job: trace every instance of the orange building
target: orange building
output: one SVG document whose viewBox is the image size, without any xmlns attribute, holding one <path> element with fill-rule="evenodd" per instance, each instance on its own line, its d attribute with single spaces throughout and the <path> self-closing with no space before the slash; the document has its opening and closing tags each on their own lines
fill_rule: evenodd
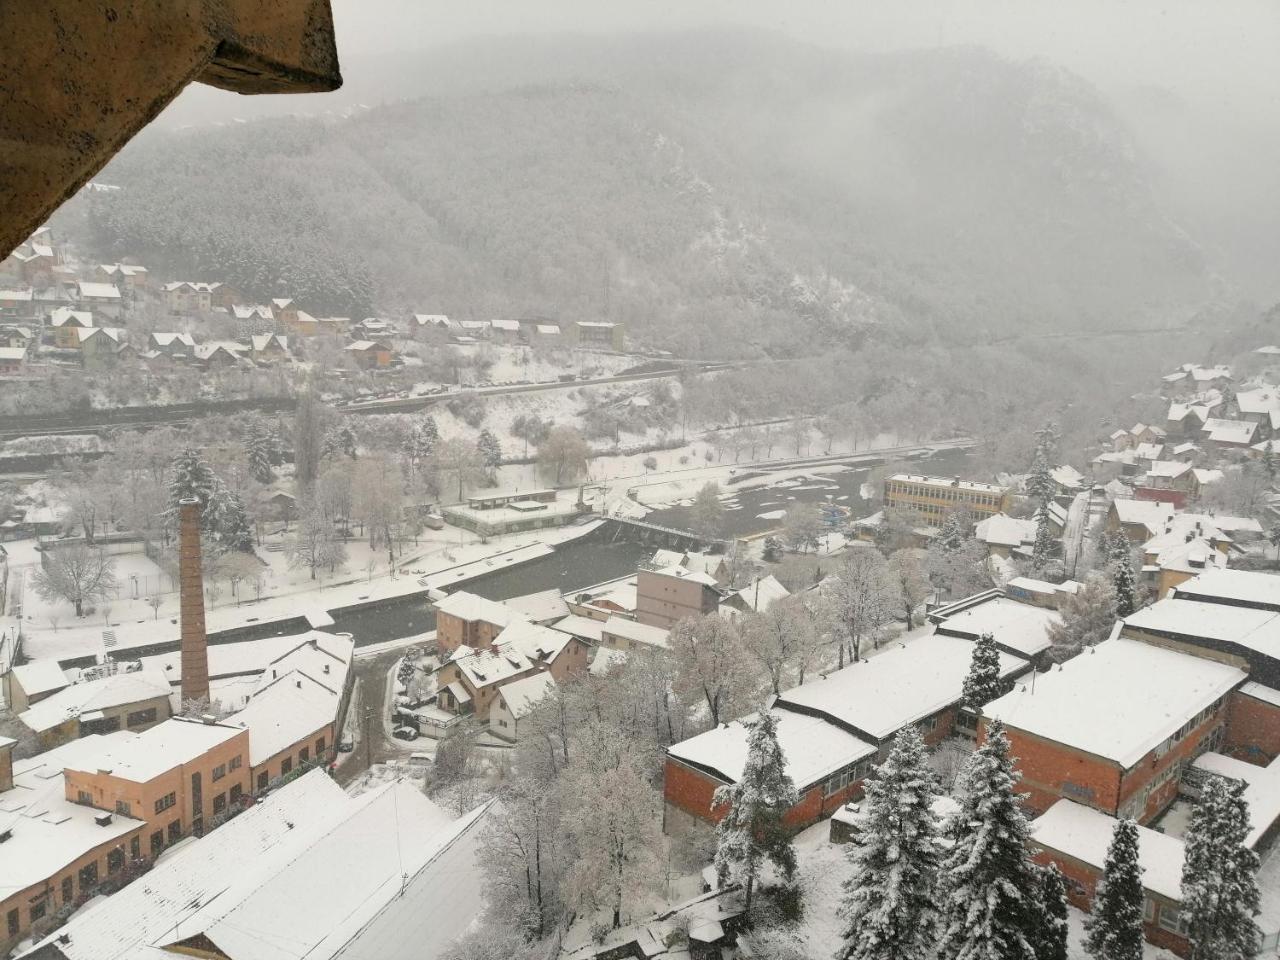
<svg viewBox="0 0 1280 960">
<path fill-rule="evenodd" d="M 81 768 L 69 765 L 65 773 L 66 800 L 145 821 L 148 855 L 155 856 L 166 846 L 187 835 L 200 835 L 250 791 L 249 769 L 250 749 L 248 731 L 241 727 L 205 720 L 175 717 L 115 746 Z"/>
<path fill-rule="evenodd" d="M 521 619 L 515 611 L 503 604 L 460 590 L 445 597 L 435 604 L 437 616 L 437 647 L 442 657 L 446 657 L 459 647 L 465 645 L 474 651 L 489 649 L 498 635 L 510 624 Z"/>
</svg>

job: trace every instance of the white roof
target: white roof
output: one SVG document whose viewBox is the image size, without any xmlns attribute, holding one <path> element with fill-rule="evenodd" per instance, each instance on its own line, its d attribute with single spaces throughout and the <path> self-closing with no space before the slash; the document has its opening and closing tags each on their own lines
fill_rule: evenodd
<svg viewBox="0 0 1280 960">
<path fill-rule="evenodd" d="M 559 326 L 555 324 L 536 324 L 535 329 L 538 335 L 559 335 L 561 331 Z"/>
<path fill-rule="evenodd" d="M 1125 638 L 1108 639 L 1037 678 L 1033 692 L 1029 682 L 987 705 L 982 712 L 1015 728 L 1110 760 L 1127 770 L 1194 716 L 1247 678 L 1239 668 Z"/>
<path fill-rule="evenodd" d="M 1053 624 L 1061 622 L 1061 616 L 1057 610 L 1022 603 L 1010 598 L 995 596 L 988 600 L 946 616 L 937 627 L 939 632 L 957 634 L 973 641 L 985 633 L 991 633 L 996 643 L 1030 658 L 1050 647 L 1048 631 Z M 1050 590 L 1056 589 L 1053 585 L 1049 585 Z"/>
<path fill-rule="evenodd" d="M 1240 693 L 1276 706 L 1280 706 L 1280 691 L 1257 682 L 1250 681 L 1240 688 Z"/>
<path fill-rule="evenodd" d="M 1034 842 L 1102 870 L 1117 820 L 1097 810 L 1062 798 L 1032 823 L 1032 838 Z M 1181 877 L 1184 855 L 1183 841 L 1139 825 L 1138 829 L 1139 863 L 1143 869 L 1142 882 L 1146 889 L 1176 902 L 1181 900 Z"/>
<path fill-rule="evenodd" d="M 1268 385 L 1253 390 L 1241 391 L 1236 394 L 1236 403 L 1241 414 L 1258 414 L 1268 412 L 1275 409 L 1280 409 L 1280 390 L 1273 386 Z"/>
<path fill-rule="evenodd" d="M 777 702 L 821 712 L 878 740 L 886 739 L 907 725 L 926 718 L 957 702 L 971 664 L 973 645 L 969 640 L 936 634 L 920 637 L 905 645 L 883 651 L 865 662 L 860 661 L 821 679 L 785 691 Z M 1000 652 L 1001 673 L 1005 676 L 1027 666 L 1025 661 Z"/>
<path fill-rule="evenodd" d="M 790 592 L 771 574 L 749 584 L 736 592 L 735 596 L 744 604 L 746 608 L 757 612 L 767 610 L 774 602 L 790 597 Z"/>
<path fill-rule="evenodd" d="M 1280 766 L 1273 761 L 1268 767 L 1262 767 L 1217 753 L 1209 752 L 1196 758 L 1193 762 L 1194 766 L 1208 773 L 1241 781 L 1247 785 L 1244 794 L 1250 818 L 1250 830 L 1245 843 L 1254 848 L 1262 837 L 1280 816 Z"/>
<path fill-rule="evenodd" d="M 891 480 L 912 482 L 926 484 L 932 486 L 963 489 L 978 492 L 1004 493 L 1005 489 L 997 485 L 948 477 L 939 477 L 904 474 L 896 474 L 890 478 Z"/>
<path fill-rule="evenodd" d="M 1197 483 L 1201 485 L 1205 485 L 1217 482 L 1225 478 L 1224 472 L 1219 469 L 1194 468 L 1192 472 Z"/>
<path fill-rule="evenodd" d="M 0 359 L 7 360 L 21 360 L 26 357 L 27 349 L 24 345 L 17 347 L 0 347 Z"/>
<path fill-rule="evenodd" d="M 571 614 L 550 625 L 552 629 L 583 639 L 593 644 L 599 644 L 605 626 L 605 622 L 578 615 Z"/>
<path fill-rule="evenodd" d="M 569 614 L 568 605 L 559 591 L 554 589 L 548 590 L 512 598 L 502 601 L 504 605 L 512 609 L 516 614 L 534 622 L 543 622 L 563 617 Z"/>
<path fill-rule="evenodd" d="M 445 613 L 466 621 L 483 621 L 502 627 L 520 618 L 515 611 L 501 603 L 464 591 L 457 591 L 450 594 L 435 604 L 437 611 Z"/>
<path fill-rule="evenodd" d="M 1079 591 L 1080 583 L 1071 579 L 1058 584 L 1029 577 L 1020 576 L 1010 579 L 1006 586 L 1011 589 L 1019 589 L 1034 593 L 1043 593 L 1047 594 L 1064 593 L 1074 595 Z"/>
<path fill-rule="evenodd" d="M 0 896 L 7 896 L 47 880 L 91 850 L 129 833 L 140 825 L 140 821 L 113 814 L 109 825 L 101 826 L 94 821 L 103 811 L 68 801 L 65 797 L 64 767 L 93 764 L 100 753 L 136 738 L 134 733 L 122 731 L 105 735 L 89 735 L 33 757 L 13 761 L 14 787 L 0 793 L 0 833 L 10 831 L 12 836 L 3 843 L 3 853 L 0 857 Z"/>
<path fill-rule="evenodd" d="M 166 346 L 175 341 L 185 346 L 195 348 L 195 342 L 192 336 L 188 333 L 166 332 L 153 332 L 151 335 L 151 340 L 160 346 Z"/>
<path fill-rule="evenodd" d="M 549 672 L 541 672 L 509 683 L 500 688 L 498 695 L 505 703 L 509 712 L 517 719 L 527 715 L 539 701 L 550 695 L 556 686 L 555 680 Z"/>
<path fill-rule="evenodd" d="M 512 320 L 496 319 L 489 322 L 494 329 L 506 332 L 518 332 L 520 328 L 520 323 L 516 320 Z"/>
<path fill-rule="evenodd" d="M 1280 615 L 1274 611 L 1220 603 L 1184 599 L 1177 594 L 1180 584 L 1171 595 L 1125 618 L 1125 627 L 1198 640 L 1202 639 L 1233 643 L 1273 658 L 1280 658 Z M 1234 571 L 1206 571 L 1217 573 Z"/>
<path fill-rule="evenodd" d="M 117 286 L 111 283 L 79 281 L 77 285 L 79 297 L 83 297 L 103 299 L 118 299 L 122 296 Z"/>
<path fill-rule="evenodd" d="M 822 718 L 775 708 L 772 712 L 777 721 L 777 739 L 783 754 L 787 772 L 796 787 L 801 790 L 846 766 L 876 753 L 878 748 Z M 747 759 L 749 732 L 746 725 L 758 716 L 753 714 L 668 747 L 668 755 L 707 769 L 731 784 L 741 777 Z"/>
<path fill-rule="evenodd" d="M 669 631 L 663 628 L 651 625 L 643 624 L 625 617 L 615 615 L 611 615 L 604 623 L 602 632 L 632 641 L 655 647 L 664 648 L 668 646 L 669 638 Z"/>
<path fill-rule="evenodd" d="M 413 314 L 414 321 L 421 325 L 433 324 L 434 325 L 448 325 L 449 319 L 446 315 L 432 314 Z"/>
<path fill-rule="evenodd" d="M 1252 441 L 1257 425 L 1251 421 L 1240 421 L 1216 418 L 1208 418 L 1204 423 L 1202 429 L 1212 441 L 1231 443 L 1248 443 Z"/>
<path fill-rule="evenodd" d="M 33 298 L 33 290 L 30 288 L 22 289 L 0 289 L 0 300 L 5 301 L 31 301 Z"/>
<path fill-rule="evenodd" d="M 214 747 L 242 733 L 242 729 L 223 723 L 208 723 L 174 717 L 100 753 L 86 767 L 68 763 L 68 768 L 90 772 L 105 771 L 116 777 L 134 782 L 145 783 L 182 764 L 192 761 Z"/>
<path fill-rule="evenodd" d="M 1190 464 L 1180 461 L 1164 461 L 1154 460 L 1149 467 L 1146 475 L 1153 477 L 1174 479 L 1183 475 L 1191 469 Z"/>
<path fill-rule="evenodd" d="M 1030 519 L 1017 519 L 1001 513 L 985 518 L 974 526 L 974 534 L 977 539 L 989 545 L 998 545 L 1016 547 L 1026 543 L 1035 542 L 1036 522 Z"/>
<path fill-rule="evenodd" d="M 494 648 L 502 647 L 504 651 L 517 650 L 532 660 L 547 662 L 554 660 L 572 642 L 572 636 L 566 631 L 562 632 L 551 627 L 534 624 L 523 620 L 515 620 L 502 630 L 494 639 Z"/>
<path fill-rule="evenodd" d="M 70 684 L 71 680 L 54 659 L 38 660 L 12 668 L 12 677 L 18 681 L 28 698 L 62 689 Z"/>
<path fill-rule="evenodd" d="M 649 572 L 658 575 L 696 582 L 706 586 L 715 587 L 719 584 L 713 575 L 702 571 L 687 569 L 681 566 L 672 566 L 667 568 Z"/>
<path fill-rule="evenodd" d="M 90 711 L 116 708 L 170 695 L 170 684 L 162 672 L 152 669 L 132 672 L 121 672 L 113 675 L 74 684 L 42 700 L 20 715 L 19 719 L 30 729 L 37 732 L 49 730 Z"/>
<path fill-rule="evenodd" d="M 50 316 L 50 324 L 54 327 L 61 327 L 74 320 L 78 326 L 93 327 L 92 311 L 74 310 L 69 307 L 63 306 L 54 309 Z"/>
<path fill-rule="evenodd" d="M 1280 576 L 1271 573 L 1237 570 L 1206 571 L 1178 585 L 1175 589 L 1175 596 L 1222 603 L 1235 603 L 1247 606 L 1260 606 L 1264 609 L 1280 609 Z"/>
<path fill-rule="evenodd" d="M 341 694 L 341 686 L 335 691 L 297 670 L 290 670 L 254 693 L 246 707 L 224 719 L 226 724 L 249 730 L 250 764 L 256 766 L 298 743 L 311 740 L 328 725 L 335 722 Z"/>
<path fill-rule="evenodd" d="M 1064 487 L 1079 487 L 1083 485 L 1086 479 L 1085 475 L 1070 465 L 1065 464 L 1053 468 L 1049 473 L 1055 482 Z"/>
</svg>

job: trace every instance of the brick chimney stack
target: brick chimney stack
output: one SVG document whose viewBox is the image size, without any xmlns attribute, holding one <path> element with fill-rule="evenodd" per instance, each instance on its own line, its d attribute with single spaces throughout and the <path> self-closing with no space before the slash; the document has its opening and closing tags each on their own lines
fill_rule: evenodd
<svg viewBox="0 0 1280 960">
<path fill-rule="evenodd" d="M 197 499 L 189 498 L 180 501 L 179 552 L 180 619 L 181 651 L 181 695 L 183 700 L 207 699 L 209 695 L 207 640 L 205 619 L 200 531 L 200 508 Z"/>
</svg>

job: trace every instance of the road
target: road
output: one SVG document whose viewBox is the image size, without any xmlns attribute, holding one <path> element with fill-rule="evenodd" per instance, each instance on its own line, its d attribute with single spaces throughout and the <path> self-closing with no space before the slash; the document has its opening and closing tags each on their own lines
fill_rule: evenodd
<svg viewBox="0 0 1280 960">
<path fill-rule="evenodd" d="M 349 753 L 341 754 L 334 777 L 344 788 L 366 771 L 372 765 L 406 757 L 411 750 L 406 749 L 408 745 L 387 738 L 383 718 L 389 709 L 388 672 L 412 641 L 407 641 L 402 645 L 381 648 L 374 656 L 358 656 L 353 664 L 356 686 L 349 712 L 355 719 L 356 736 L 355 749 Z"/>
</svg>

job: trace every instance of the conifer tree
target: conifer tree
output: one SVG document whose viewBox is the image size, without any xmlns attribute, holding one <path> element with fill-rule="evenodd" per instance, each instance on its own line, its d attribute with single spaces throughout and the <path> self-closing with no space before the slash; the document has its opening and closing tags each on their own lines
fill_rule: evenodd
<svg viewBox="0 0 1280 960">
<path fill-rule="evenodd" d="M 1040 505 L 1047 503 L 1054 496 L 1055 486 L 1051 472 L 1051 466 L 1042 450 L 1037 450 L 1032 463 L 1031 470 L 1026 483 L 1026 489 L 1029 496 Z"/>
<path fill-rule="evenodd" d="M 1055 539 L 1051 529 L 1047 503 L 1042 502 L 1036 514 L 1036 529 L 1032 552 L 1032 567 L 1037 570 L 1041 569 L 1049 562 L 1055 549 Z"/>
<path fill-rule="evenodd" d="M 745 907 L 749 914 L 754 883 L 765 860 L 770 860 L 788 882 L 793 878 L 797 863 L 789 831 L 783 821 L 785 813 L 799 801 L 792 781 L 785 771 L 785 761 L 777 739 L 777 718 L 768 710 L 762 710 L 750 725 L 747 757 L 741 778 L 736 783 L 717 788 L 713 798 L 713 806 L 729 805 L 726 814 L 716 827 L 717 847 L 714 862 L 719 880 L 722 886 L 733 873 L 745 884 Z"/>
<path fill-rule="evenodd" d="M 423 418 L 419 426 L 419 432 L 425 451 L 425 455 L 430 455 L 433 451 L 440 438 L 439 430 L 433 416 L 429 415 Z"/>
<path fill-rule="evenodd" d="M 487 429 L 482 429 L 478 437 L 476 447 L 487 472 L 492 476 L 501 464 L 503 454 L 502 453 L 501 446 L 495 435 Z"/>
<path fill-rule="evenodd" d="M 976 712 L 1001 695 L 1002 689 L 999 654 L 992 633 L 982 633 L 973 646 L 970 669 L 963 686 L 963 704 Z"/>
<path fill-rule="evenodd" d="M 844 885 L 842 913 L 846 922 L 845 942 L 839 955 L 847 960 L 927 960 L 933 951 L 937 920 L 935 893 L 941 857 L 938 823 L 931 806 L 938 786 L 929 766 L 925 745 L 917 728 L 910 725 L 898 733 L 889 756 L 866 785 L 856 840 L 848 855 L 854 871 Z"/>
<path fill-rule="evenodd" d="M 1122 618 L 1131 615 L 1136 609 L 1135 583 L 1131 557 L 1126 549 L 1113 564 L 1113 584 L 1116 602 L 1116 615 Z"/>
<path fill-rule="evenodd" d="M 1143 915 L 1145 894 L 1141 878 L 1143 870 L 1139 863 L 1138 835 L 1136 822 L 1128 818 L 1117 821 L 1104 864 L 1103 875 L 1094 897 L 1091 916 L 1086 920 L 1084 948 L 1096 960 L 1143 960 Z"/>
<path fill-rule="evenodd" d="M 257 481 L 264 484 L 270 483 L 274 478 L 271 453 L 272 441 L 260 419 L 254 417 L 247 426 L 242 441 L 247 457 L 250 475 Z"/>
<path fill-rule="evenodd" d="M 962 511 L 949 511 L 944 519 L 937 536 L 933 541 L 941 551 L 947 554 L 952 554 L 961 549 L 970 533 L 967 518 Z"/>
<path fill-rule="evenodd" d="M 1040 869 L 1039 898 L 1040 912 L 1038 930 L 1033 940 L 1037 960 L 1067 960 L 1069 932 L 1068 909 L 1065 880 L 1055 863 L 1050 863 Z"/>
<path fill-rule="evenodd" d="M 1258 856 L 1246 845 L 1250 827 L 1247 804 L 1243 798 L 1244 784 L 1213 776 L 1207 777 L 1184 838 L 1185 854 L 1182 877 L 1182 914 L 1188 925 L 1188 937 L 1192 946 L 1192 960 L 1246 960 L 1256 954 L 1260 945 L 1260 931 L 1253 918 L 1258 914 L 1260 897 L 1257 882 Z"/>
<path fill-rule="evenodd" d="M 940 905 L 942 920 L 937 960 L 1037 960 L 1032 940 L 1041 914 L 1036 868 L 1027 855 L 1029 827 L 1014 789 L 1016 775 L 1002 723 L 993 720 L 988 726 L 985 741 L 971 756 L 963 772 L 960 808 L 945 831 L 953 844 L 943 861 Z"/>
</svg>

